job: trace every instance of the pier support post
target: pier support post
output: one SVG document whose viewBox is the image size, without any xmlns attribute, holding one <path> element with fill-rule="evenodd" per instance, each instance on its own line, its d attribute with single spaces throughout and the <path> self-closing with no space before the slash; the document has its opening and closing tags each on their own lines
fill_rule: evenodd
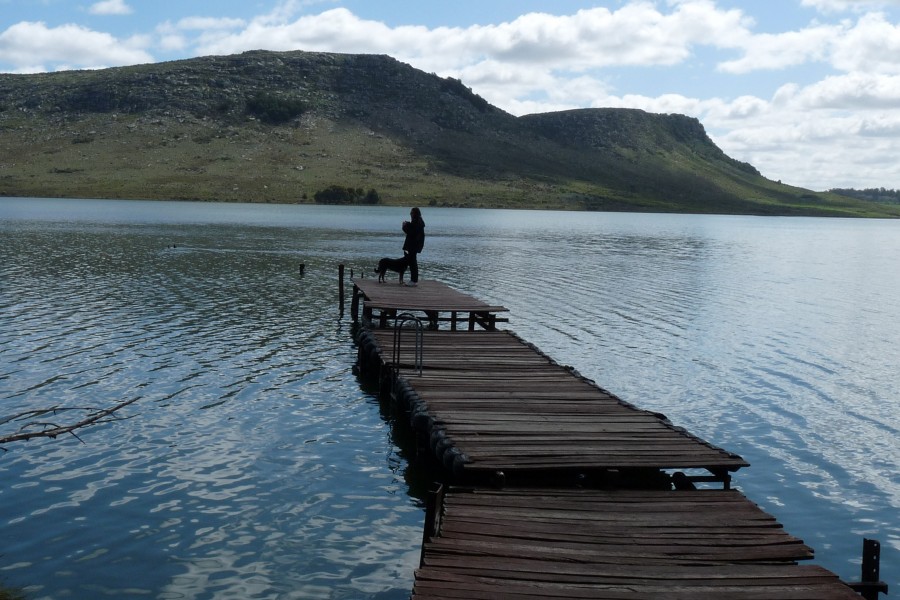
<svg viewBox="0 0 900 600">
<path fill-rule="evenodd" d="M 359 319 L 359 300 L 361 292 L 356 284 L 354 282 L 351 302 L 351 306 L 352 322 L 357 323 Z"/>
<path fill-rule="evenodd" d="M 339 264 L 338 268 L 339 290 L 339 303 L 341 314 L 344 310 L 345 297 L 344 288 L 344 271 L 345 267 L 344 264 Z"/>
<path fill-rule="evenodd" d="M 861 573 L 861 581 L 848 583 L 849 587 L 858 593 L 866 600 L 878 600 L 880 593 L 888 594 L 888 584 L 880 580 L 880 541 L 863 538 L 863 551 Z"/>
<path fill-rule="evenodd" d="M 430 490 L 426 499 L 426 510 L 421 553 L 420 554 L 420 568 L 424 566 L 425 552 L 425 545 L 440 534 L 445 491 L 445 487 L 441 484 L 435 483 L 433 488 Z"/>
</svg>

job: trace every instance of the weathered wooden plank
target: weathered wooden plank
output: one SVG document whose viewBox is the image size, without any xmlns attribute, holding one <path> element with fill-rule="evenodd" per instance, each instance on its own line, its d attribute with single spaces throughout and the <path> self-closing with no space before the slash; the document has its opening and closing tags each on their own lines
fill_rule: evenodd
<svg viewBox="0 0 900 600">
<path fill-rule="evenodd" d="M 651 544 L 647 543 L 624 545 L 605 544 L 601 545 L 580 544 L 555 540 L 540 541 L 532 539 L 527 542 L 513 543 L 507 538 L 499 537 L 487 540 L 473 535 L 465 538 L 445 538 L 436 543 L 426 544 L 426 552 L 490 557 L 492 561 L 497 558 L 517 558 L 561 561 L 591 564 L 671 565 L 676 559 L 679 564 L 710 564 L 791 561 L 810 558 L 810 554 L 799 548 L 783 545 L 758 546 L 754 545 L 704 546 Z"/>
<path fill-rule="evenodd" d="M 781 530 L 774 525 L 735 528 L 731 525 L 703 527 L 702 532 L 686 527 L 639 527 L 632 524 L 616 526 L 607 522 L 591 525 L 578 524 L 569 527 L 576 531 L 560 532 L 558 523 L 537 521 L 525 532 L 517 530 L 510 521 L 465 520 L 454 516 L 454 524 L 446 526 L 442 531 L 443 538 L 474 538 L 493 537 L 507 539 L 512 536 L 516 540 L 532 540 L 541 542 L 558 541 L 564 543 L 588 541 L 594 544 L 630 544 L 665 545 L 671 547 L 690 546 L 701 542 L 711 547 L 774 546 L 793 546 L 802 542 L 788 535 L 788 542 L 777 532 Z M 802 558 L 810 558 L 811 554 L 808 550 Z"/>
<path fill-rule="evenodd" d="M 436 553 L 432 555 L 427 554 L 423 566 L 439 569 L 454 569 L 476 575 L 502 577 L 523 580 L 574 582 L 646 582 L 661 586 L 674 586 L 702 583 L 708 585 L 714 582 L 727 586 L 780 586 L 792 581 L 805 584 L 820 582 L 824 579 L 838 583 L 838 577 L 816 566 L 754 564 L 690 565 L 676 559 L 667 565 L 656 564 L 650 565 L 638 564 L 577 563 L 569 561 L 554 561 L 549 557 L 534 559 L 491 555 L 489 561 L 483 554 L 478 556 Z"/>
<path fill-rule="evenodd" d="M 551 600 L 555 599 L 636 600 L 721 600 L 837 600 L 854 597 L 835 594 L 831 583 L 800 584 L 793 582 L 774 589 L 758 586 L 724 586 L 718 585 L 668 586 L 664 587 L 630 582 L 626 585 L 620 584 L 561 584 L 553 582 L 510 582 L 484 577 L 455 577 L 451 574 L 442 574 L 441 578 L 435 577 L 423 581 L 412 596 L 413 600 L 461 599 L 472 600 Z"/>
<path fill-rule="evenodd" d="M 602 457 L 592 460 L 564 457 L 549 459 L 538 457 L 518 460 L 504 459 L 499 460 L 485 459 L 471 459 L 460 467 L 465 474 L 502 472 L 506 474 L 526 473 L 537 482 L 552 476 L 546 472 L 555 470 L 582 473 L 596 471 L 603 472 L 609 469 L 684 469 L 688 468 L 707 469 L 711 461 L 702 457 L 675 457 L 669 462 L 655 457 L 636 457 L 628 459 L 618 459 L 614 457 Z"/>
</svg>

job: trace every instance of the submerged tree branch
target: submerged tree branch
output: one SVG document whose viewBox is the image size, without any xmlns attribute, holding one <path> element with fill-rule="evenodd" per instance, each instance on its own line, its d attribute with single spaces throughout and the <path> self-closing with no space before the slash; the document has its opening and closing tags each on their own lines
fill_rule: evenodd
<svg viewBox="0 0 900 600">
<path fill-rule="evenodd" d="M 52 438 L 65 434 L 70 434 L 83 443 L 80 437 L 74 432 L 79 429 L 97 424 L 123 420 L 130 417 L 120 417 L 114 413 L 137 401 L 139 397 L 121 402 L 109 408 L 99 410 L 95 408 L 73 408 L 53 407 L 22 412 L 0 420 L 0 424 L 8 423 L 25 419 L 33 419 L 23 424 L 16 433 L 0 437 L 0 450 L 7 450 L 1 446 L 9 443 L 45 437 Z M 37 419 L 42 417 L 73 411 L 87 411 L 87 416 L 81 420 L 74 423 L 62 424 Z"/>
</svg>

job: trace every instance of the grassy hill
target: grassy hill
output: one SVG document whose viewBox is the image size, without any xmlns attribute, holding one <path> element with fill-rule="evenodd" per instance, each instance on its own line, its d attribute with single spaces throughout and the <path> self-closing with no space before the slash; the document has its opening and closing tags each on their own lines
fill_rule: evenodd
<svg viewBox="0 0 900 600">
<path fill-rule="evenodd" d="M 662 115 L 622 109 L 589 109 L 515 117 L 487 103 L 459 81 L 424 73 L 387 56 L 255 51 L 242 54 L 102 70 L 28 75 L 0 75 L 0 195 L 172 199 L 265 202 L 312 202 L 315 193 L 333 185 L 376 190 L 384 204 L 720 213 L 898 217 L 900 208 L 787 186 L 762 178 L 753 166 L 730 159 L 709 139 L 698 120 L 679 115 Z"/>
</svg>

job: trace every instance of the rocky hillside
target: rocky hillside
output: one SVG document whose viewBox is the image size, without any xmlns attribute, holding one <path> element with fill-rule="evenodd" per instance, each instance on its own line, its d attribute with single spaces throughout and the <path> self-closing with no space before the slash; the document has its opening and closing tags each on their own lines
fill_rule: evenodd
<svg viewBox="0 0 900 600">
<path fill-rule="evenodd" d="M 373 190 L 385 204 L 673 211 L 769 214 L 880 214 L 865 202 L 789 187 L 764 179 L 752 166 L 731 159 L 713 144 L 696 118 L 618 109 L 593 109 L 515 117 L 493 106 L 457 80 L 427 74 L 386 56 L 254 51 L 241 54 L 101 70 L 29 75 L 0 75 L 0 195 L 190 199 L 263 202 L 312 202 L 316 192 L 334 185 Z"/>
</svg>

